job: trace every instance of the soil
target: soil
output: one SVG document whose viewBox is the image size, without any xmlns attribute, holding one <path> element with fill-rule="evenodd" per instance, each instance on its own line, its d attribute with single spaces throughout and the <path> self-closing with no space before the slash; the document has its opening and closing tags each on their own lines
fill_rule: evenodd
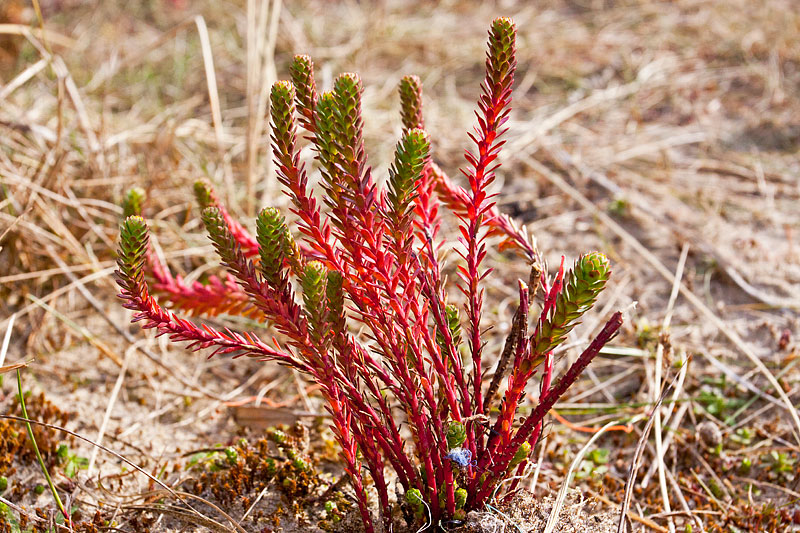
<svg viewBox="0 0 800 533">
<path fill-rule="evenodd" d="M 546 527 L 553 507 L 554 501 L 552 497 L 539 498 L 527 491 L 521 491 L 512 500 L 495 511 L 490 510 L 482 512 L 474 511 L 468 514 L 463 530 L 472 533 L 498 533 L 506 531 L 520 531 L 524 533 L 542 533 Z M 599 502 L 584 499 L 578 491 L 570 491 L 564 502 L 557 521 L 552 531 L 560 533 L 614 533 L 617 529 L 618 517 L 613 513 L 604 510 Z"/>
</svg>

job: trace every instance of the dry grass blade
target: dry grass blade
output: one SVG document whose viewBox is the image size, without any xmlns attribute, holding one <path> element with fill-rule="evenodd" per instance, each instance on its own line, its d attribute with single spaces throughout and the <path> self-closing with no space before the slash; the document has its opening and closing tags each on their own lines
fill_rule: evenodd
<svg viewBox="0 0 800 533">
<path fill-rule="evenodd" d="M 648 518 L 644 517 L 639 514 L 629 510 L 627 512 L 627 517 L 645 526 L 649 529 L 661 533 L 669 533 L 669 529 L 660 526 Z M 620 506 L 603 495 L 590 491 L 593 496 L 610 507 L 618 510 Z"/>
<path fill-rule="evenodd" d="M 661 409 L 656 409 L 654 414 L 655 422 L 655 436 L 656 462 L 658 470 L 662 501 L 665 513 L 671 513 L 671 508 L 665 473 L 664 457 L 662 437 L 662 422 Z M 662 323 L 661 332 L 662 337 L 668 334 L 670 324 L 678 294 L 689 249 L 688 245 L 684 244 L 674 278 L 673 285 L 664 319 Z M 657 345 L 654 369 L 654 383 L 653 392 L 655 396 L 662 386 L 662 374 L 665 342 L 661 341 Z M 669 532 L 674 533 L 675 525 L 671 517 L 668 517 Z"/>
<path fill-rule="evenodd" d="M 0 346 L 0 374 L 4 374 L 25 367 L 34 361 L 34 358 L 12 364 L 3 366 L 7 353 L 16 315 L 12 315 L 9 320 L 9 322 L 3 339 L 2 346 Z"/>
<path fill-rule="evenodd" d="M 0 101 L 4 100 L 17 89 L 25 84 L 45 68 L 46 68 L 49 63 L 47 59 L 41 59 L 32 65 L 31 65 L 0 89 Z"/>
<path fill-rule="evenodd" d="M 15 363 L 10 365 L 0 366 L 0 374 L 4 374 L 12 371 L 26 367 L 35 360 L 31 357 L 30 359 L 20 362 Z"/>
<path fill-rule="evenodd" d="M 13 330 L 14 323 L 16 319 L 16 314 L 12 314 L 9 319 L 5 334 L 3 339 L 2 346 L 0 346 L 0 367 L 4 364 L 10 342 L 11 335 Z"/>
<path fill-rule="evenodd" d="M 664 388 L 653 408 L 637 445 L 629 471 L 628 478 L 626 482 L 624 494 L 617 531 L 617 533 L 625 533 L 625 519 L 627 517 L 639 464 L 648 440 L 649 435 L 656 418 L 655 413 L 661 406 L 667 394 L 674 386 L 680 376 L 679 372 L 672 380 L 669 386 Z M 691 360 L 687 360 L 686 362 L 687 366 Z"/>
<path fill-rule="evenodd" d="M 120 371 L 109 398 L 105 413 L 96 438 L 96 443 L 102 443 L 111 415 L 112 409 L 116 402 L 119 393 L 121 389 L 132 353 L 135 350 L 136 344 L 126 350 L 122 365 Z M 87 468 L 87 477 L 90 477 L 93 471 L 99 448 L 94 447 L 90 456 Z"/>
<path fill-rule="evenodd" d="M 258 154 L 264 128 L 269 89 L 277 77 L 274 56 L 277 39 L 278 23 L 282 6 L 281 0 L 248 0 L 247 5 L 247 103 L 248 107 L 246 212 L 250 217 L 254 214 L 256 206 L 256 197 L 255 184 L 257 177 Z M 267 176 L 271 174 L 271 158 L 267 157 L 266 161 L 268 169 Z"/>
<path fill-rule="evenodd" d="M 32 29 L 29 26 L 20 24 L 10 24 L 4 23 L 0 25 L 0 34 L 13 35 L 18 35 L 23 36 L 30 32 L 38 39 L 44 39 L 53 44 L 61 47 L 70 48 L 74 46 L 77 41 L 60 33 L 47 29 L 36 28 Z"/>
<path fill-rule="evenodd" d="M 211 109 L 213 124 L 218 149 L 222 151 L 224 140 L 224 132 L 222 122 L 221 108 L 218 89 L 212 49 L 207 26 L 205 20 L 202 16 L 198 15 L 194 19 L 200 39 L 203 61 L 208 89 L 208 95 Z"/>
<path fill-rule="evenodd" d="M 154 505 L 126 505 L 121 508 L 130 511 L 149 512 L 159 515 L 165 515 L 194 526 L 203 528 L 203 530 L 225 533 L 238 530 L 227 527 L 217 521 L 205 516 L 198 516 L 194 514 L 186 512 L 184 510 L 162 505 L 158 506 Z"/>
<path fill-rule="evenodd" d="M 566 499 L 570 484 L 574 478 L 575 472 L 580 466 L 581 462 L 592 446 L 606 431 L 613 427 L 621 424 L 623 420 L 613 420 L 600 428 L 581 449 L 572 462 L 570 466 L 554 503 L 545 528 L 542 533 L 553 533 L 559 521 L 559 515 L 562 507 Z M 643 417 L 639 415 L 627 423 L 632 424 Z"/>
</svg>

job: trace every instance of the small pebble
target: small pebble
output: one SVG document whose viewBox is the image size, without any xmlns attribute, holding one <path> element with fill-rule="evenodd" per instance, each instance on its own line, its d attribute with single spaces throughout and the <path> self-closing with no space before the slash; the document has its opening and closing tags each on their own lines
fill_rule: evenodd
<svg viewBox="0 0 800 533">
<path fill-rule="evenodd" d="M 716 424 L 710 421 L 704 421 L 697 425 L 697 434 L 701 442 L 706 446 L 710 448 L 715 448 L 721 444 L 722 440 L 722 435 L 720 430 Z"/>
</svg>

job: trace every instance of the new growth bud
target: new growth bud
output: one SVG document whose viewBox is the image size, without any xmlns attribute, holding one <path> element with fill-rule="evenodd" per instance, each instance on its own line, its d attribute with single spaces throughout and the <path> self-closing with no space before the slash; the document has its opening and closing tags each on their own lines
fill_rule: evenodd
<svg viewBox="0 0 800 533">
<path fill-rule="evenodd" d="M 401 116 L 404 132 L 416 128 L 424 129 L 423 109 L 422 98 L 422 83 L 419 77 L 414 75 L 410 75 L 402 78 L 398 88 L 401 102 Z"/>
<path fill-rule="evenodd" d="M 466 430 L 464 424 L 454 421 L 448 424 L 446 436 L 447 443 L 450 450 L 461 446 L 466 441 Z"/>
<path fill-rule="evenodd" d="M 281 287 L 285 284 L 284 264 L 287 254 L 290 250 L 290 243 L 286 237 L 289 237 L 284 218 L 277 209 L 269 207 L 261 210 L 256 220 L 257 234 L 257 239 L 261 261 L 260 269 L 266 281 L 275 288 Z"/>
<path fill-rule="evenodd" d="M 216 202 L 214 201 L 213 190 L 210 184 L 205 180 L 197 180 L 194 184 L 194 192 L 196 200 L 201 210 L 203 210 L 209 207 L 214 206 Z"/>
<path fill-rule="evenodd" d="M 127 218 L 136 215 L 141 216 L 142 212 L 142 205 L 146 196 L 145 190 L 140 187 L 134 187 L 129 189 L 126 194 L 122 204 L 123 210 L 123 218 Z"/>
<path fill-rule="evenodd" d="M 610 268 L 607 258 L 599 252 L 592 252 L 579 258 L 565 277 L 563 289 L 558 296 L 553 311 L 547 319 L 541 322 L 541 326 L 534 335 L 533 346 L 536 353 L 542 355 L 552 350 L 564 341 L 569 332 L 576 326 L 579 318 L 592 307 L 610 276 Z"/>
<path fill-rule="evenodd" d="M 325 335 L 326 297 L 327 269 L 321 262 L 315 261 L 310 261 L 305 267 L 300 280 L 303 291 L 303 298 L 306 312 L 308 316 L 314 332 L 318 339 Z"/>
</svg>

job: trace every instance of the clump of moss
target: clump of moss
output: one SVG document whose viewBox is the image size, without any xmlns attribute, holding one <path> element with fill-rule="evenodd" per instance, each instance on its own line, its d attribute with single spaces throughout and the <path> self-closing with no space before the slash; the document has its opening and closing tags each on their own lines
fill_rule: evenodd
<svg viewBox="0 0 800 533">
<path fill-rule="evenodd" d="M 348 513 L 353 508 L 353 502 L 347 499 L 341 491 L 335 491 L 324 503 L 325 518 L 319 521 L 317 525 L 324 531 L 334 531 Z"/>
<path fill-rule="evenodd" d="M 243 439 L 235 446 L 197 453 L 191 457 L 187 467 L 202 470 L 189 487 L 190 491 L 198 495 L 209 491 L 217 501 L 226 505 L 239 501 L 245 509 L 250 506 L 247 495 L 260 492 L 274 479 L 277 472 L 277 464 L 270 451 L 267 439 L 261 439 L 252 445 Z"/>
<path fill-rule="evenodd" d="M 18 517 L 7 505 L 0 503 L 0 529 L 3 533 L 10 532 L 41 533 L 49 533 L 53 532 L 51 511 L 40 507 L 34 508 L 31 516 L 24 513 Z M 72 516 L 72 525 L 71 530 L 77 533 L 98 533 L 109 529 L 111 516 L 98 509 L 91 519 L 84 520 L 80 510 L 76 510 Z M 149 530 L 138 528 L 134 530 L 144 533 Z"/>
<path fill-rule="evenodd" d="M 307 430 L 299 425 L 292 428 L 270 428 L 264 437 L 251 444 L 243 438 L 234 445 L 195 453 L 186 465 L 189 469 L 198 470 L 199 474 L 188 486 L 190 491 L 196 494 L 209 494 L 221 504 L 230 506 L 237 502 L 245 512 L 252 506 L 258 494 L 272 485 L 277 493 L 282 494 L 286 505 L 279 506 L 272 516 L 267 516 L 261 511 L 252 512 L 248 517 L 255 522 L 265 519 L 273 522 L 291 509 L 297 517 L 302 515 L 304 500 L 309 496 L 323 483 L 316 468 L 316 462 L 308 453 L 309 440 Z"/>
<path fill-rule="evenodd" d="M 36 463 L 36 458 L 33 447 L 30 443 L 24 426 L 20 422 L 4 419 L 0 423 L 0 476 L 12 475 L 15 471 L 14 463 L 26 465 Z M 29 416 L 33 419 L 48 424 L 65 425 L 71 415 L 61 410 L 44 397 L 44 392 L 34 396 L 27 392 L 25 399 Z M 56 430 L 50 429 L 38 424 L 32 426 L 35 439 L 46 465 L 51 468 L 58 463 L 58 449 L 62 436 Z M 15 401 L 9 410 L 9 414 L 16 416 L 22 416 L 19 402 Z"/>
</svg>

